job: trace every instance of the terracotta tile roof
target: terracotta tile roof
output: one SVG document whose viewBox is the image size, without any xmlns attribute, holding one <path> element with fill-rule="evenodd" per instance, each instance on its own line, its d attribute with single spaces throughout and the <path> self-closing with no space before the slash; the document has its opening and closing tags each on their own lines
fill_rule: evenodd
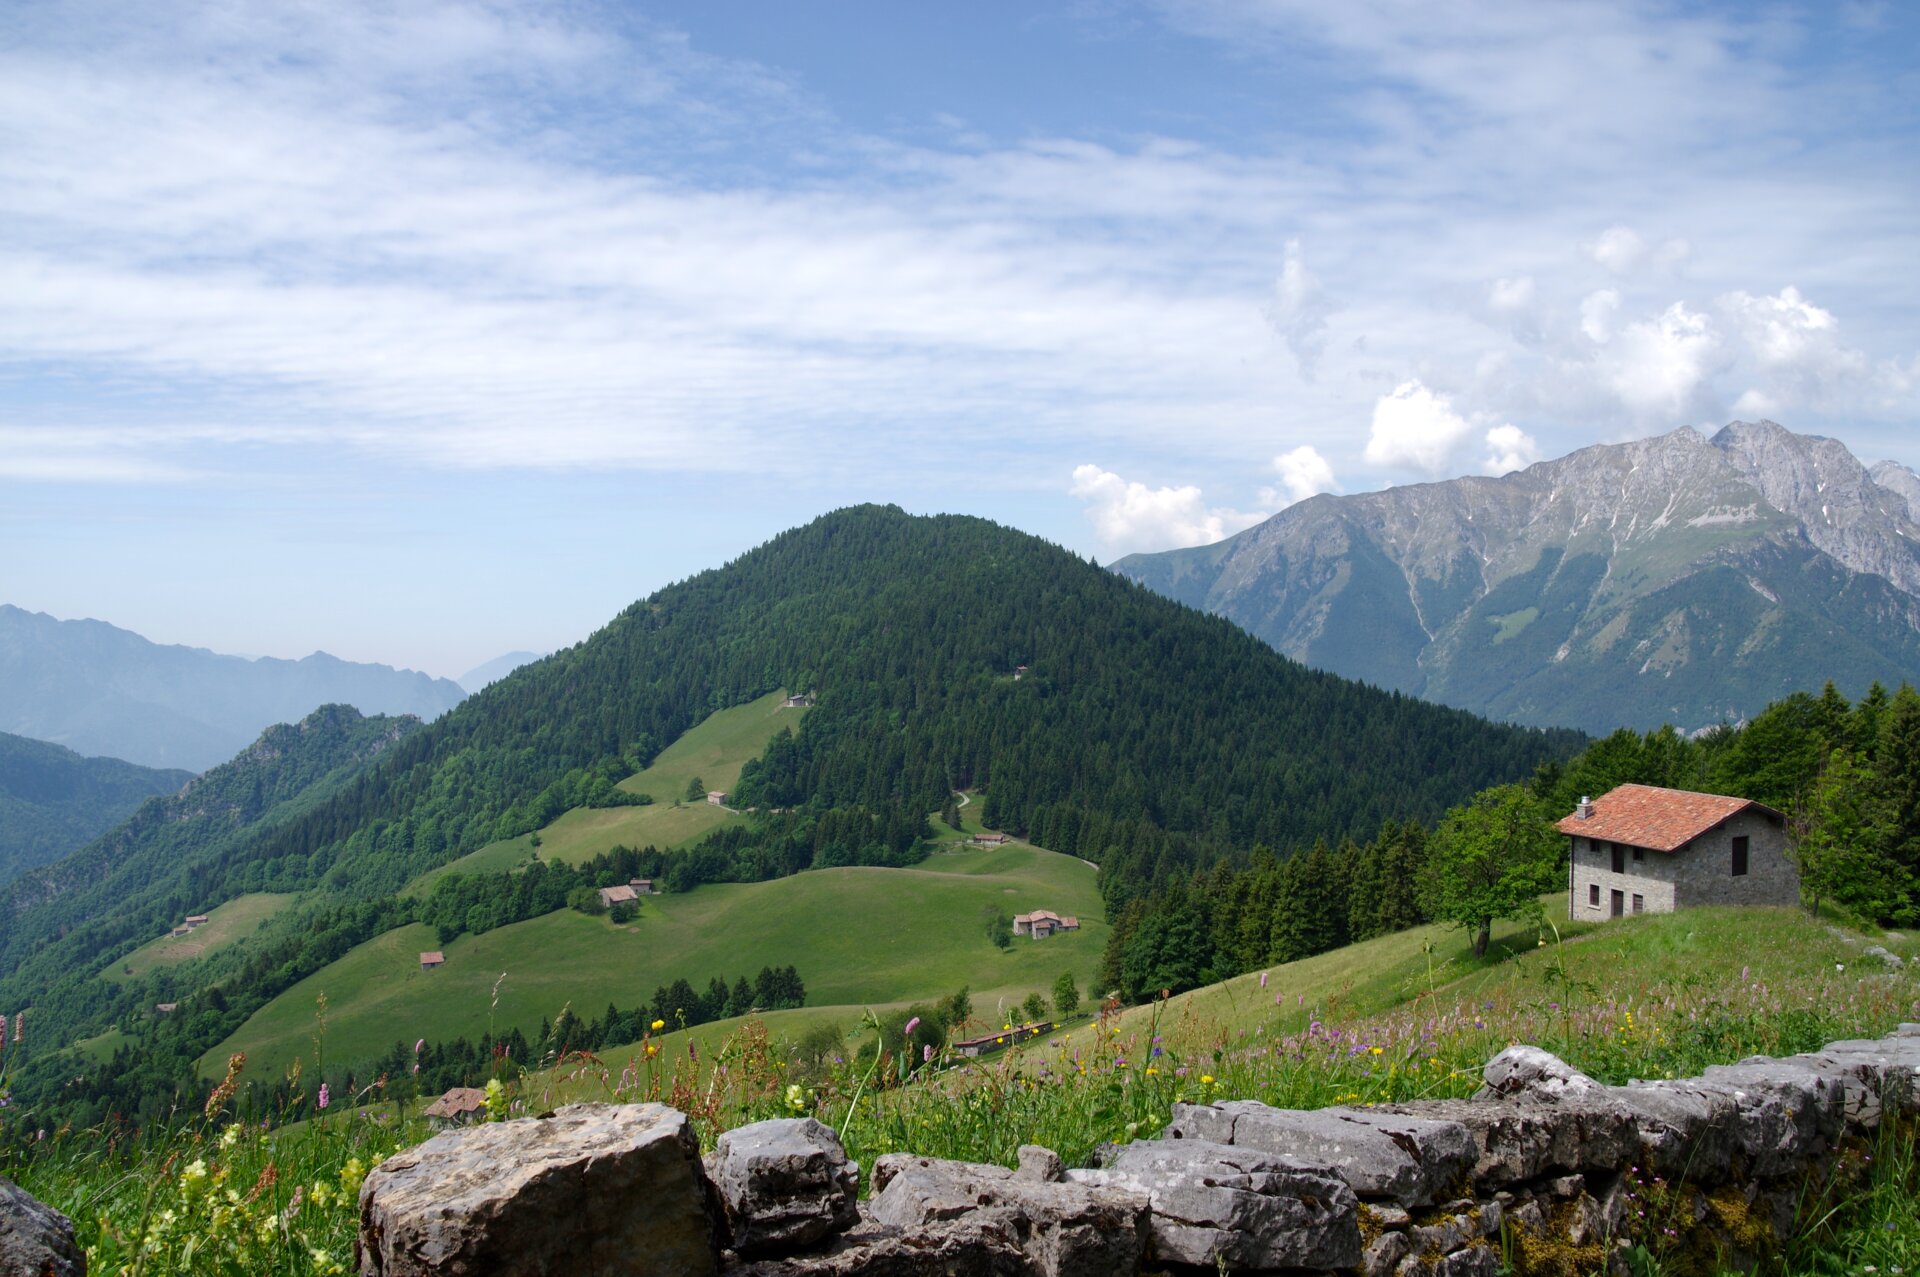
<svg viewBox="0 0 1920 1277">
<path fill-rule="evenodd" d="M 1577 811 L 1557 822 L 1556 828 L 1564 834 L 1620 843 L 1671 853 L 1750 807 L 1778 821 L 1785 818 L 1774 809 L 1747 799 L 1626 783 L 1592 801 L 1593 815 L 1583 819 Z"/>
<path fill-rule="evenodd" d="M 419 954 L 419 959 L 422 964 L 443 964 L 445 960 L 443 951 L 424 951 Z"/>
<path fill-rule="evenodd" d="M 456 1087 L 449 1090 L 425 1109 L 423 1115 L 428 1117 L 453 1118 L 465 1113 L 477 1112 L 485 1107 L 485 1091 L 479 1088 Z"/>
</svg>

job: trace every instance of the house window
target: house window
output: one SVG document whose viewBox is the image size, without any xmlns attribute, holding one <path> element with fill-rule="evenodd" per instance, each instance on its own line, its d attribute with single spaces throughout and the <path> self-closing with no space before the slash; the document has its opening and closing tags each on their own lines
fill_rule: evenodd
<svg viewBox="0 0 1920 1277">
<path fill-rule="evenodd" d="M 1600 888 L 1598 884 L 1590 884 L 1589 891 L 1589 907 L 1598 908 L 1600 904 Z"/>
<path fill-rule="evenodd" d="M 1733 836 L 1732 843 L 1731 866 L 1731 876 L 1744 876 L 1748 874 L 1749 858 L 1749 836 Z"/>
<path fill-rule="evenodd" d="M 1632 897 L 1631 909 L 1633 914 L 1638 915 L 1644 913 L 1644 895 L 1636 893 Z"/>
<path fill-rule="evenodd" d="M 1644 860 L 1644 850 L 1638 846 L 1632 847 L 1632 858 L 1636 863 Z"/>
<path fill-rule="evenodd" d="M 1611 847 L 1611 867 L 1613 872 L 1622 873 L 1625 869 L 1625 849 L 1622 844 L 1614 843 Z"/>
</svg>

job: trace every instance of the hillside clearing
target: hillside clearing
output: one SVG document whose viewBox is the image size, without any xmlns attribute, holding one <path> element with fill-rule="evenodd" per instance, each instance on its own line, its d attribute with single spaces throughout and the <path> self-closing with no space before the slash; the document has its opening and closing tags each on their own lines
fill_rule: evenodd
<svg viewBox="0 0 1920 1277">
<path fill-rule="evenodd" d="M 261 925 L 293 901 L 292 894 L 252 893 L 236 898 L 210 910 L 207 923 L 182 936 L 162 935 L 128 954 L 117 964 L 101 972 L 101 977 L 115 983 L 124 983 L 160 967 L 190 962 L 258 931 Z"/>
</svg>

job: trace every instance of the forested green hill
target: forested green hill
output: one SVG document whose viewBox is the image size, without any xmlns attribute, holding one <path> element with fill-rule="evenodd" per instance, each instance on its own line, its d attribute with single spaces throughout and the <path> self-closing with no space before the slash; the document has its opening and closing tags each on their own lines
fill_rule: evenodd
<svg viewBox="0 0 1920 1277">
<path fill-rule="evenodd" d="M 1304 668 L 1230 624 L 1170 602 L 1043 541 L 972 517 L 911 517 L 892 507 L 843 509 L 632 605 L 585 642 L 515 671 L 425 729 L 391 732 L 370 764 L 341 770 L 268 819 L 240 821 L 187 857 L 157 810 L 14 893 L 12 934 L 0 942 L 0 1001 L 79 1008 L 104 995 L 65 988 L 151 935 L 162 914 L 255 892 L 306 892 L 223 984 L 230 1006 L 205 1012 L 209 1034 L 378 931 L 411 919 L 416 908 L 395 895 L 420 874 L 492 842 L 540 829 L 568 809 L 635 802 L 618 784 L 705 716 L 783 687 L 819 695 L 796 735 L 782 735 L 741 776 L 730 805 L 789 808 L 756 846 L 753 829 L 732 827 L 685 883 L 796 872 L 817 864 L 903 864 L 953 789 L 983 790 L 989 823 L 1016 831 L 1041 830 L 1061 849 L 1102 864 L 1102 892 L 1111 903 L 1258 843 L 1282 852 L 1324 839 L 1368 838 L 1386 821 L 1430 821 L 1463 796 L 1574 752 L 1579 736 L 1505 727 Z M 139 880 L 104 865 L 150 865 Z"/>
<path fill-rule="evenodd" d="M 191 771 L 150 769 L 115 758 L 88 758 L 55 744 L 0 732 L 0 885 L 80 848 L 125 819 L 148 798 L 177 792 L 193 777 Z"/>
</svg>

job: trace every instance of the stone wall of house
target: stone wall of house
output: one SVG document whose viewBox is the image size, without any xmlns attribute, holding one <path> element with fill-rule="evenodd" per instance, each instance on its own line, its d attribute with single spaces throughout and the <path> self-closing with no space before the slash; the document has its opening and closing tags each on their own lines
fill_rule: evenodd
<svg viewBox="0 0 1920 1277">
<path fill-rule="evenodd" d="M 1682 907 L 1709 904 L 1746 905 L 1793 905 L 1799 902 L 1798 872 L 1789 858 L 1784 824 L 1748 809 L 1694 842 L 1691 852 L 1677 858 L 1679 903 Z M 1738 877 L 1731 876 L 1731 842 L 1736 835 L 1749 838 L 1748 874 Z"/>
<path fill-rule="evenodd" d="M 1792 906 L 1799 903 L 1799 876 L 1789 856 L 1784 824 L 1748 809 L 1674 853 L 1643 850 L 1641 860 L 1633 860 L 1631 848 L 1625 850 L 1621 873 L 1612 871 L 1611 843 L 1579 837 L 1571 839 L 1572 897 L 1570 916 L 1579 920 L 1603 920 L 1611 915 L 1611 891 L 1623 892 L 1624 914 L 1633 914 L 1633 895 L 1642 896 L 1644 913 L 1672 912 L 1677 908 L 1716 904 Z M 1732 876 L 1732 839 L 1740 835 L 1749 839 L 1748 873 Z M 1597 904 L 1591 894 L 1598 887 Z"/>
<path fill-rule="evenodd" d="M 1642 849 L 1642 860 L 1633 860 L 1631 848 L 1623 852 L 1622 873 L 1612 872 L 1611 843 L 1583 838 L 1572 839 L 1573 905 L 1569 915 L 1576 920 L 1597 921 L 1611 917 L 1610 891 L 1622 891 L 1625 915 L 1633 914 L 1633 896 L 1640 895 L 1645 903 L 1640 913 L 1672 913 L 1676 907 L 1676 885 L 1682 869 L 1677 856 Z M 1599 888 L 1597 904 L 1590 891 L 1595 886 Z"/>
<path fill-rule="evenodd" d="M 1920 1024 L 1878 1039 L 1834 1043 L 1812 1054 L 1709 1068 L 1700 1077 L 1606 1087 L 1535 1047 L 1511 1047 L 1486 1065 L 1483 1089 L 1472 1099 L 1294 1112 L 1247 1101 L 1177 1106 L 1160 1138 L 1103 1148 L 1090 1166 L 1069 1169 L 1048 1149 L 1022 1148 L 1017 1170 L 890 1153 L 871 1167 L 869 1198 L 856 1201 L 857 1172 L 830 1129 L 811 1119 L 781 1119 L 729 1131 L 703 1161 L 684 1115 L 659 1105 L 579 1105 L 542 1117 L 443 1134 L 378 1166 L 362 1187 L 358 1261 L 363 1277 L 486 1272 L 504 1275 L 702 1273 L 744 1277 L 912 1277 L 941 1275 L 1091 1277 L 1138 1272 L 1360 1271 L 1370 1277 L 1491 1277 L 1505 1259 L 1521 1277 L 1626 1271 L 1629 1249 L 1644 1243 L 1672 1273 L 1750 1266 L 1845 1193 L 1883 1132 L 1910 1140 L 1920 1108 Z"/>
</svg>

